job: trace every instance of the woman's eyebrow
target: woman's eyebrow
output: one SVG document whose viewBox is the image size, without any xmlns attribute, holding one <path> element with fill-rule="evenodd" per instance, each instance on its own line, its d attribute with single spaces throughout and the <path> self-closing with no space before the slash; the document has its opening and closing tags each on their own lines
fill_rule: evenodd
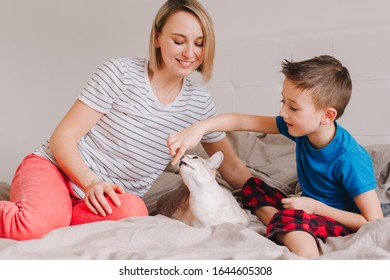
<svg viewBox="0 0 390 280">
<path fill-rule="evenodd" d="M 187 38 L 187 36 L 183 34 L 173 32 L 173 33 L 170 34 L 172 35 L 179 36 L 185 38 Z M 196 38 L 197 40 L 200 39 L 204 39 L 204 38 L 203 34 L 202 36 L 200 36 Z"/>
</svg>

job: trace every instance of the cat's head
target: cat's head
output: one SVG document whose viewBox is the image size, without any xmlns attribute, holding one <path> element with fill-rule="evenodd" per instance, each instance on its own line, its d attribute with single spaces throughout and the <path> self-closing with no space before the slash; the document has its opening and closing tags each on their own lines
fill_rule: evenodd
<svg viewBox="0 0 390 280">
<path fill-rule="evenodd" d="M 222 162 L 224 158 L 223 152 L 219 151 L 207 159 L 194 155 L 185 155 L 181 158 L 179 163 L 180 173 L 182 178 L 184 182 L 187 186 L 192 184 L 197 183 L 207 182 L 215 179 L 216 171 Z"/>
</svg>

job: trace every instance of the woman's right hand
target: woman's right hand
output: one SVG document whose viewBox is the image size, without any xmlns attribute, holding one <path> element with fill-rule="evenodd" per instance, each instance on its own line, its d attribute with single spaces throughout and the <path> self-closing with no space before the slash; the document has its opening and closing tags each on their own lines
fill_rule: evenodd
<svg viewBox="0 0 390 280">
<path fill-rule="evenodd" d="M 84 200 L 87 206 L 93 213 L 98 214 L 105 216 L 112 213 L 112 210 L 107 200 L 107 198 L 112 200 L 115 205 L 119 207 L 121 203 L 116 193 L 125 194 L 124 188 L 110 183 L 96 180 L 91 183 L 86 189 Z"/>
<path fill-rule="evenodd" d="M 200 122 L 198 122 L 178 132 L 172 134 L 168 136 L 167 140 L 167 144 L 169 151 L 170 155 L 174 157 L 172 161 L 172 165 L 175 165 L 185 153 L 189 149 L 193 148 L 199 143 L 203 136 L 205 132 Z"/>
</svg>

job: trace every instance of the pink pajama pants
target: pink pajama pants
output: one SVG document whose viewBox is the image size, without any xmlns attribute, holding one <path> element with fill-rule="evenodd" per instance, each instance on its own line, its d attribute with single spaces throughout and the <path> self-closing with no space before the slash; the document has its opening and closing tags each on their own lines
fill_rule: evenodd
<svg viewBox="0 0 390 280">
<path fill-rule="evenodd" d="M 11 184 L 10 201 L 0 201 L 0 238 L 8 238 L 18 240 L 23 240 L 39 238 L 51 231 L 58 228 L 74 225 L 105 220 L 117 220 L 132 216 L 147 216 L 148 212 L 145 204 L 142 199 L 135 195 L 131 194 L 118 194 L 121 201 L 121 206 L 117 207 L 109 200 L 113 213 L 104 217 L 93 213 L 88 209 L 83 200 L 77 200 L 72 198 L 69 192 L 71 186 L 70 182 L 67 178 L 56 166 L 46 159 L 35 155 L 30 155 L 25 158 L 16 171 L 15 176 Z"/>
</svg>

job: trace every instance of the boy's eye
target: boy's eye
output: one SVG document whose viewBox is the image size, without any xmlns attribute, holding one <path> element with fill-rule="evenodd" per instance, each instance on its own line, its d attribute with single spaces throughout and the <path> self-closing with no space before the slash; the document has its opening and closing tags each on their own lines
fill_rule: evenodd
<svg viewBox="0 0 390 280">
<path fill-rule="evenodd" d="M 294 112 L 298 110 L 297 108 L 296 108 L 291 105 L 289 107 L 291 111 L 295 111 Z M 287 103 L 286 102 L 283 98 L 280 102 L 283 104 Z"/>
</svg>

